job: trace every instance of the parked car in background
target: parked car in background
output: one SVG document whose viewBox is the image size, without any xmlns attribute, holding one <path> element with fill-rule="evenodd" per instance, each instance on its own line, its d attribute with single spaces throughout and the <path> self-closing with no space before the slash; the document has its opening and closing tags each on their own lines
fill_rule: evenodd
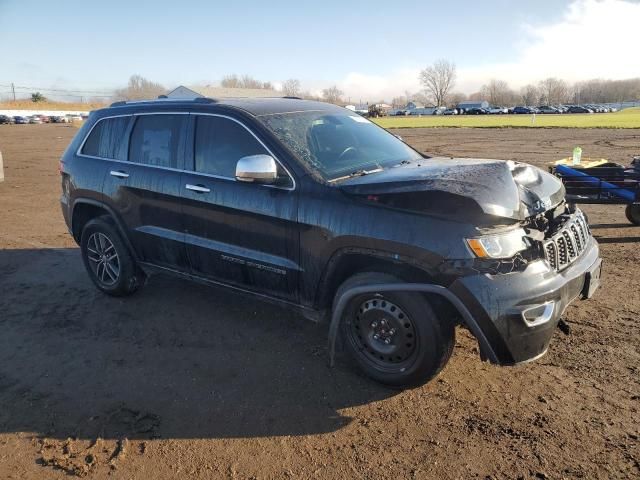
<svg viewBox="0 0 640 480">
<path fill-rule="evenodd" d="M 0 115 L 0 124 L 13 124 L 14 122 L 14 118 L 6 115 Z"/>
<path fill-rule="evenodd" d="M 557 114 L 559 113 L 558 109 L 552 106 L 551 106 L 543 105 L 545 106 L 541 106 L 537 107 L 538 112 L 542 114 Z"/>
<path fill-rule="evenodd" d="M 488 113 L 491 114 L 505 114 L 509 113 L 507 108 L 505 107 L 492 107 L 488 109 Z"/>
<path fill-rule="evenodd" d="M 83 119 L 80 115 L 74 114 L 68 114 L 67 116 L 66 114 L 67 122 L 69 122 L 82 121 Z"/>
<path fill-rule="evenodd" d="M 17 124 L 27 124 L 29 123 L 29 119 L 27 117 L 21 116 L 14 116 L 14 123 Z"/>
<path fill-rule="evenodd" d="M 443 113 L 443 115 L 457 115 L 458 113 L 457 109 L 453 108 L 449 109 L 446 109 Z"/>
<path fill-rule="evenodd" d="M 517 114 L 531 114 L 536 112 L 530 107 L 524 106 L 516 106 L 515 108 L 514 106 L 512 113 Z"/>
<path fill-rule="evenodd" d="M 592 110 L 588 109 L 587 107 L 574 105 L 569 107 L 567 113 L 593 113 Z"/>
<path fill-rule="evenodd" d="M 42 119 L 38 116 L 37 115 L 33 115 L 33 116 L 28 117 L 28 123 L 31 124 L 41 124 L 43 123 Z"/>
<path fill-rule="evenodd" d="M 470 115 L 483 115 L 488 114 L 488 111 L 486 109 L 477 107 L 475 108 L 466 109 L 465 114 Z"/>
<path fill-rule="evenodd" d="M 42 122 L 45 123 L 50 123 L 50 117 L 45 115 L 38 115 Z"/>
</svg>

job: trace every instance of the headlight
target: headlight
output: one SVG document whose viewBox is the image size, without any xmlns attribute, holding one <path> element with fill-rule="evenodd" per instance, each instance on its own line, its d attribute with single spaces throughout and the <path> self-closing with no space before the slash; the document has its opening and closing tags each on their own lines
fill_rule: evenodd
<svg viewBox="0 0 640 480">
<path fill-rule="evenodd" d="M 527 248 L 524 238 L 525 232 L 521 229 L 517 229 L 504 234 L 485 236 L 476 238 L 466 239 L 467 244 L 476 256 L 480 258 L 508 258 L 512 257 L 517 253 Z"/>
</svg>

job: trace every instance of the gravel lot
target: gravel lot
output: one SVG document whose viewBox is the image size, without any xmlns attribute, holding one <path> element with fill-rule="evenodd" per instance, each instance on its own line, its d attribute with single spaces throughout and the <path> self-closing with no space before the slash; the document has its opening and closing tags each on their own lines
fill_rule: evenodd
<svg viewBox="0 0 640 480">
<path fill-rule="evenodd" d="M 603 285 L 591 301 L 574 303 L 566 312 L 569 334 L 558 331 L 547 355 L 535 363 L 511 368 L 495 367 L 479 361 L 476 345 L 465 332 L 459 331 L 454 356 L 439 378 L 422 388 L 401 392 L 386 389 L 359 376 L 344 361 L 331 370 L 326 361 L 326 326 L 313 324 L 284 309 L 219 290 L 159 276 L 133 297 L 115 300 L 97 292 L 85 274 L 76 245 L 66 231 L 59 207 L 58 159 L 77 129 L 67 125 L 0 125 L 0 146 L 5 162 L 5 182 L 0 185 L 0 478 L 68 478 L 68 474 L 105 478 L 328 478 L 332 479 L 467 478 L 638 478 L 640 474 L 640 288 L 640 229 L 626 222 L 622 207 L 585 207 L 605 257 Z M 502 129 L 405 129 L 397 132 L 409 143 L 431 154 L 527 160 L 538 165 L 568 155 L 576 144 L 583 148 L 583 155 L 628 163 L 632 154 L 640 154 L 639 130 Z"/>
</svg>

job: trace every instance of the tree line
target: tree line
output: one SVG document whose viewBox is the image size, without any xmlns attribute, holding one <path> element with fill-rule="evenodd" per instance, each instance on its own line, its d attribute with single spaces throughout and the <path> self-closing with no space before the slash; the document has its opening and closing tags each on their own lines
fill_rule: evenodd
<svg viewBox="0 0 640 480">
<path fill-rule="evenodd" d="M 455 64 L 442 58 L 420 72 L 419 78 L 424 90 L 411 96 L 406 95 L 406 100 L 413 99 L 421 100 L 426 104 L 434 106 L 453 106 L 465 100 L 476 101 L 484 100 L 495 106 L 539 105 L 616 103 L 640 98 L 640 78 L 621 80 L 592 79 L 571 84 L 562 79 L 552 77 L 542 80 L 536 84 L 528 84 L 518 90 L 513 90 L 505 80 L 492 79 L 481 87 L 479 91 L 468 95 L 454 91 L 457 73 Z M 401 96 L 393 102 L 402 100 Z"/>
<path fill-rule="evenodd" d="M 410 101 L 418 102 L 428 106 L 454 106 L 463 101 L 485 100 L 492 105 L 508 107 L 518 105 L 551 105 L 573 103 L 577 104 L 600 103 L 613 103 L 640 99 L 640 78 L 621 80 L 594 79 L 571 84 L 561 79 L 553 77 L 545 79 L 535 84 L 529 84 L 517 90 L 512 88 L 506 81 L 499 79 L 491 79 L 476 92 L 468 94 L 454 91 L 457 78 L 456 64 L 442 58 L 421 71 L 418 79 L 423 87 L 421 91 L 413 93 L 408 92 L 392 99 L 392 106 L 403 107 Z M 118 100 L 135 100 L 155 98 L 168 92 L 166 87 L 159 83 L 151 81 L 139 75 L 132 75 L 126 87 L 116 90 L 113 97 Z M 300 80 L 292 78 L 283 81 L 279 89 L 282 95 L 324 101 L 336 104 L 344 104 L 344 92 L 336 85 L 323 89 L 320 95 L 315 95 L 303 89 Z M 249 75 L 230 74 L 221 79 L 220 86 L 228 88 L 243 88 L 277 90 L 272 82 L 259 80 Z"/>
</svg>

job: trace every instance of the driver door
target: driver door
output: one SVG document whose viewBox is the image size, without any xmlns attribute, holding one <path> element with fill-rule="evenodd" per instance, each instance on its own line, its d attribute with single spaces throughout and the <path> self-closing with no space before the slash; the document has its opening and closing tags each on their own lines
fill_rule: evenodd
<svg viewBox="0 0 640 480">
<path fill-rule="evenodd" d="M 191 114 L 191 134 L 182 182 L 183 213 L 187 254 L 192 275 L 293 301 L 297 300 L 297 290 L 299 270 L 299 243 L 297 221 L 298 196 L 292 179 L 277 186 L 236 181 L 235 170 L 238 160 L 245 156 L 260 154 L 273 155 L 244 124 L 227 116 Z"/>
</svg>

